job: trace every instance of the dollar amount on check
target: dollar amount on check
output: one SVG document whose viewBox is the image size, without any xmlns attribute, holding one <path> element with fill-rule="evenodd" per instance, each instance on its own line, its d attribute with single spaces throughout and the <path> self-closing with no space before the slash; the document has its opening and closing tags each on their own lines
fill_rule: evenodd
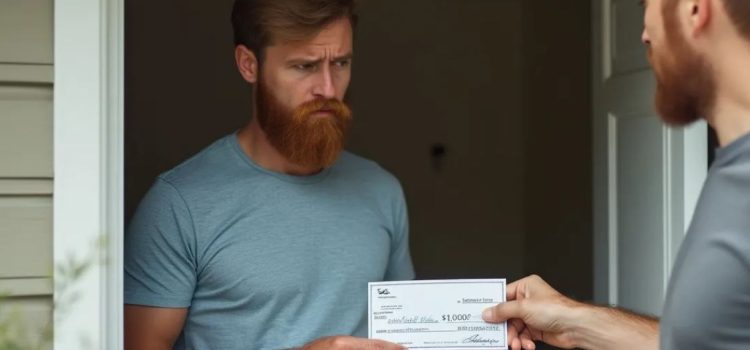
<svg viewBox="0 0 750 350">
<path fill-rule="evenodd" d="M 370 283 L 368 287 L 368 308 L 369 338 L 389 341 L 413 349 L 507 349 L 507 324 L 490 324 L 483 321 L 481 315 L 485 308 L 505 302 L 506 282 L 503 278 L 489 280 L 449 280 L 386 282 Z"/>
</svg>

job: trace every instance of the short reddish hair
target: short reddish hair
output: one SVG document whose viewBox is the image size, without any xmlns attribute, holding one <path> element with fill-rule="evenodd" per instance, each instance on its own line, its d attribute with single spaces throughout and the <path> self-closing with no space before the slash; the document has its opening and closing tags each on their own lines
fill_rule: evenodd
<svg viewBox="0 0 750 350">
<path fill-rule="evenodd" d="M 234 32 L 234 39 L 235 45 L 243 45 L 262 58 L 264 48 L 280 40 L 288 40 L 292 41 L 308 39 L 318 33 L 327 25 L 341 18 L 348 18 L 354 28 L 357 18 L 354 8 L 354 0 L 235 0 L 231 18 Z"/>
</svg>

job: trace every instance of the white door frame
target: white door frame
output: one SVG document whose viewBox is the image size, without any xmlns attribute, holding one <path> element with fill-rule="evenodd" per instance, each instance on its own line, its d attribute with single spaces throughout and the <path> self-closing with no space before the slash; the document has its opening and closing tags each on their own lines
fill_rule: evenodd
<svg viewBox="0 0 750 350">
<path fill-rule="evenodd" d="M 122 297 L 123 188 L 124 36 L 124 0 L 67 0 L 55 1 L 54 30 L 55 37 L 54 54 L 55 59 L 54 94 L 54 260 L 56 268 L 69 263 L 71 259 L 81 262 L 91 257 L 95 259 L 85 273 L 69 287 L 61 286 L 59 277 L 55 284 L 55 301 L 61 301 L 65 294 L 79 293 L 80 297 L 68 309 L 56 307 L 54 314 L 54 349 L 122 349 L 123 308 Z"/>
</svg>

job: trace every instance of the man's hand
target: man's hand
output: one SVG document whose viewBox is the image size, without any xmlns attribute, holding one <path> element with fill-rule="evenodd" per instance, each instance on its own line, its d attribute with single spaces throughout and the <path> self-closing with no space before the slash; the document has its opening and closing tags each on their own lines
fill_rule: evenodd
<svg viewBox="0 0 750 350">
<path fill-rule="evenodd" d="M 529 349 L 535 349 L 534 339 L 554 346 L 564 348 L 572 348 L 576 347 L 572 334 L 573 328 L 569 321 L 573 318 L 572 314 L 578 307 L 584 305 L 562 295 L 537 276 L 531 276 L 510 284 L 507 288 L 507 302 L 485 310 L 483 317 L 485 321 L 492 323 L 499 323 L 508 320 L 508 345 L 512 350 Z"/>
<path fill-rule="evenodd" d="M 402 346 L 380 340 L 365 339 L 346 336 L 335 336 L 333 337 L 321 338 L 306 345 L 301 348 L 303 350 L 406 350 L 406 348 Z"/>
<path fill-rule="evenodd" d="M 485 310 L 483 317 L 487 322 L 496 323 L 508 320 L 508 341 L 512 350 L 536 349 L 533 341 L 537 340 L 561 348 L 580 348 L 597 350 L 658 349 L 659 323 L 655 318 L 640 315 L 621 309 L 589 305 L 575 301 L 562 295 L 537 276 L 530 276 L 507 286 L 507 302 Z"/>
</svg>

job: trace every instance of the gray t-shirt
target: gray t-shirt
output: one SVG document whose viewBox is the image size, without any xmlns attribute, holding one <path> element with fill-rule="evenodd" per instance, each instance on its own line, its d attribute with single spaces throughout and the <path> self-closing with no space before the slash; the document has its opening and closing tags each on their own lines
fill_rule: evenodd
<svg viewBox="0 0 750 350">
<path fill-rule="evenodd" d="M 367 281 L 406 280 L 415 278 L 408 247 L 408 221 L 403 193 L 398 181 L 375 163 L 345 152 L 334 166 L 314 176 L 298 177 L 271 172 L 255 164 L 240 148 L 234 134 L 218 141 L 186 162 L 159 177 L 140 205 L 128 228 L 125 240 L 125 304 L 190 309 L 176 349 L 279 349 L 299 346 L 319 337 L 334 335 L 367 336 Z"/>
<path fill-rule="evenodd" d="M 750 135 L 747 135 L 718 151 L 715 163 L 712 167 L 697 206 L 693 220 L 676 260 L 667 294 L 661 326 L 661 350 L 705 349 L 730 350 L 750 350 Z"/>
</svg>

